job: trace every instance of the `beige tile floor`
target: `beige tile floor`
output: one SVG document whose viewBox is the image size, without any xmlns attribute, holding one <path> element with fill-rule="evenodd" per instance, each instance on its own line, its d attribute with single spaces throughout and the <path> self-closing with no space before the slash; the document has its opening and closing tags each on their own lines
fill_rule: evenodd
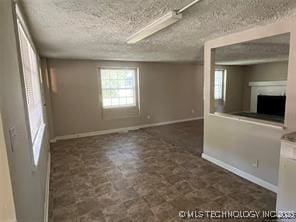
<svg viewBox="0 0 296 222">
<path fill-rule="evenodd" d="M 202 120 L 184 123 L 135 131 L 124 134 L 115 134 L 90 137 L 57 142 L 51 146 L 52 159 L 50 189 L 50 221 L 54 222 L 75 221 L 115 221 L 187 221 L 178 217 L 179 210 L 275 210 L 275 194 L 222 169 L 200 158 L 202 147 Z M 189 221 L 209 221 L 205 219 Z"/>
</svg>

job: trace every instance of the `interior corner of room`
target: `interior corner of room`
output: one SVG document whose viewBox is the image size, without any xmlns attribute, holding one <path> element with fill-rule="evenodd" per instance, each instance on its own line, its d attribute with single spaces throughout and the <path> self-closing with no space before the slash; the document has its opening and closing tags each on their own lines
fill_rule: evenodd
<svg viewBox="0 0 296 222">
<path fill-rule="evenodd" d="M 191 209 L 204 209 L 222 213 L 243 210 L 247 212 L 260 212 L 259 220 L 275 216 L 283 217 L 283 213 L 296 213 L 296 111 L 296 59 L 296 2 L 292 0 L 237 1 L 233 0 L 196 0 L 90 1 L 76 1 L 0 0 L 0 7 L 0 155 L 0 222 L 122 221 L 173 221 L 191 217 Z M 239 218 L 234 215 L 230 221 L 249 218 Z M 205 218 L 211 220 L 211 214 Z"/>
</svg>

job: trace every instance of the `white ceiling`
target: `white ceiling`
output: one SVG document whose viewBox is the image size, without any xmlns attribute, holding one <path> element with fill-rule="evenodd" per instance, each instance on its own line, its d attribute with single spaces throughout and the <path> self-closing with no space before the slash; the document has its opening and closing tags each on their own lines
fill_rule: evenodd
<svg viewBox="0 0 296 222">
<path fill-rule="evenodd" d="M 296 0 L 203 0 L 185 12 L 181 21 L 154 35 L 134 45 L 127 45 L 126 40 L 129 36 L 171 10 L 179 9 L 193 0 L 21 0 L 33 37 L 42 56 L 57 58 L 68 58 L 137 61 L 163 61 L 182 62 L 201 61 L 203 54 L 203 44 L 207 40 L 230 33 L 246 29 L 290 16 L 296 16 Z"/>
</svg>

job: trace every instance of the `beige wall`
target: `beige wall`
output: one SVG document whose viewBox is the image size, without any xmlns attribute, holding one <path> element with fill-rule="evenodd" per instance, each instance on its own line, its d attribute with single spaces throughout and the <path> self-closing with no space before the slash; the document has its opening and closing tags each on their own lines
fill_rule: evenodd
<svg viewBox="0 0 296 222">
<path fill-rule="evenodd" d="M 17 37 L 15 31 L 12 0 L 0 0 L 0 17 L 1 37 L 0 46 L 1 50 L 0 57 L 0 68 L 1 72 L 0 91 L 0 105 L 3 123 L 3 131 L 7 149 L 7 153 L 10 170 L 17 221 L 24 222 L 43 221 L 44 215 L 45 191 L 45 186 L 49 145 L 47 136 L 44 139 L 40 152 L 39 162 L 37 167 L 33 168 L 32 150 L 29 139 L 29 130 L 24 97 L 24 91 L 22 85 L 22 73 L 19 54 Z M 9 129 L 14 129 L 15 137 L 11 140 L 9 134 Z"/>
<path fill-rule="evenodd" d="M 0 221 L 5 222 L 11 221 L 15 221 L 16 217 L 15 216 L 15 210 L 14 206 L 12 190 L 8 163 L 7 156 L 6 147 L 4 139 L 2 124 L 1 111 L 0 113 Z"/>
<path fill-rule="evenodd" d="M 11 182 L 10 171 L 8 163 L 7 153 L 5 141 L 4 136 L 2 120 L 2 106 L 1 108 L 2 101 L 1 90 L 2 86 L 1 85 L 3 81 L 3 71 L 5 71 L 1 68 L 4 63 L 0 62 L 0 118 L 0 221 L 3 222 L 11 222 L 16 220 L 15 209 L 13 198 L 12 187 Z M 2 44 L 0 43 L 1 61 L 2 59 L 2 53 L 4 48 Z M 1 15 L 0 16 L 0 26 L 1 28 L 4 24 Z M 2 31 L 1 30 L 0 41 L 1 42 L 4 41 L 4 35 L 2 35 Z M 3 5 L 0 5 L 0 12 L 1 14 L 2 10 Z"/>
<path fill-rule="evenodd" d="M 11 181 L 8 163 L 6 148 L 3 131 L 1 112 L 0 113 L 0 221 L 2 222 L 15 221 L 16 217 L 12 191 Z"/>
<path fill-rule="evenodd" d="M 47 63 L 51 82 L 51 95 L 53 123 L 55 136 L 59 136 L 97 131 L 125 127 L 183 119 L 198 117 L 203 116 L 203 83 L 202 66 L 191 64 L 157 63 L 114 62 L 77 60 L 67 60 L 49 59 Z M 140 101 L 140 113 L 139 117 L 105 120 L 102 119 L 102 110 L 99 103 L 99 95 L 98 66 L 132 67 L 136 66 L 139 67 Z M 147 119 L 147 115 L 151 115 L 151 119 Z"/>
<path fill-rule="evenodd" d="M 252 65 L 247 65 L 241 66 L 237 65 L 217 66 L 215 67 L 218 68 L 227 69 L 226 92 L 226 98 L 225 102 L 220 101 L 216 101 L 216 111 L 221 112 L 230 113 L 250 110 L 251 90 L 249 86 L 249 82 L 256 81 L 280 81 L 287 80 L 288 62 L 271 62 L 273 63 L 268 63 Z"/>
<path fill-rule="evenodd" d="M 296 34 L 295 19 L 291 19 L 233 34 L 220 38 L 206 42 L 205 47 L 205 65 L 204 69 L 205 87 L 204 123 L 205 127 L 204 138 L 204 157 L 209 156 L 251 175 L 256 177 L 266 182 L 270 185 L 276 186 L 278 182 L 278 175 L 280 148 L 280 139 L 284 131 L 292 131 L 296 129 L 296 92 L 295 88 L 296 78 L 295 72 L 296 66 Z M 213 85 L 214 65 L 214 49 L 220 47 L 228 45 L 236 44 L 243 41 L 249 41 L 275 35 L 282 34 L 288 32 L 292 32 L 291 39 L 289 67 L 288 74 L 287 101 L 285 124 L 287 128 L 286 130 L 279 127 L 270 126 L 261 124 L 256 124 L 235 118 L 212 115 L 209 113 L 214 111 L 213 90 L 210 86 Z M 259 168 L 252 167 L 252 164 L 255 160 L 259 160 Z"/>
<path fill-rule="evenodd" d="M 216 66 L 217 69 L 225 69 L 227 70 L 227 74 L 225 88 L 226 86 L 225 95 L 225 101 L 216 101 L 216 111 L 219 112 L 231 113 L 235 112 L 240 111 L 242 110 L 243 100 L 242 101 L 243 96 L 243 92 L 244 72 L 244 66 L 223 66 L 219 65 L 221 66 Z"/>
<path fill-rule="evenodd" d="M 287 79 L 288 67 L 288 62 L 274 62 L 272 63 L 268 63 L 255 65 L 245 66 L 244 88 L 244 95 L 243 99 L 244 103 L 243 106 L 243 110 L 248 111 L 250 110 L 251 92 L 251 88 L 248 86 L 249 82 L 256 81 L 286 81 Z"/>
</svg>

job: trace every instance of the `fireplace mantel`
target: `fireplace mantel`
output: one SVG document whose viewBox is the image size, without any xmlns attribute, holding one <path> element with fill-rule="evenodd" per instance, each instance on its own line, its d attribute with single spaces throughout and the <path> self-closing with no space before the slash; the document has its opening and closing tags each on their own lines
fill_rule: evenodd
<svg viewBox="0 0 296 222">
<path fill-rule="evenodd" d="M 258 95 L 273 95 L 275 96 L 286 95 L 286 89 L 287 81 L 259 81 L 257 82 L 249 82 L 249 86 L 251 87 L 251 102 L 250 111 L 253 112 L 257 112 L 257 99 Z"/>
</svg>

